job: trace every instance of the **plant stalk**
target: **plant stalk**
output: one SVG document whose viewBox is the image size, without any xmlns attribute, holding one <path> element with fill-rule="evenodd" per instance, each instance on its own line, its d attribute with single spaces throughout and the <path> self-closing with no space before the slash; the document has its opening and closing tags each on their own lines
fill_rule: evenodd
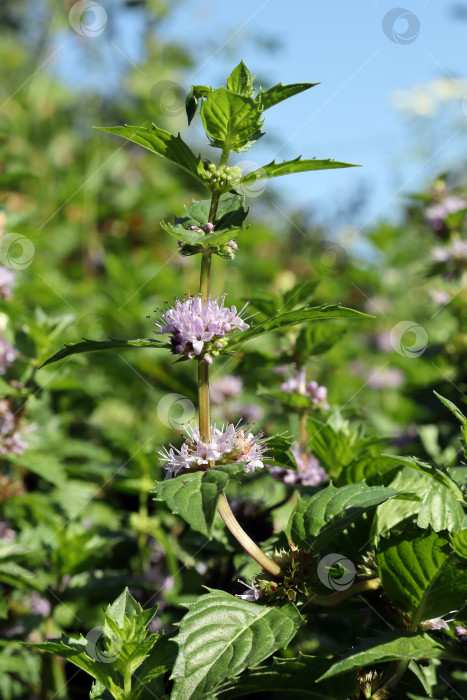
<svg viewBox="0 0 467 700">
<path fill-rule="evenodd" d="M 273 576 L 279 577 L 282 573 L 281 568 L 261 550 L 258 546 L 243 530 L 232 512 L 225 493 L 221 494 L 218 506 L 218 511 L 227 527 L 239 543 L 262 568 Z M 209 366 L 201 359 L 198 363 L 198 396 L 199 418 L 199 429 L 201 438 L 206 441 L 211 440 L 211 429 L 209 383 Z M 204 299 L 208 299 L 210 287 L 211 255 L 210 251 L 204 251 L 202 255 L 200 277 L 200 296 Z M 214 224 L 220 193 L 213 193 L 210 208 L 209 221 Z"/>
<path fill-rule="evenodd" d="M 315 594 L 309 598 L 309 602 L 313 605 L 321 607 L 335 607 L 349 598 L 355 595 L 369 591 L 376 590 L 381 587 L 381 581 L 379 578 L 375 578 L 357 583 L 342 591 L 337 592 L 327 596 Z"/>
</svg>

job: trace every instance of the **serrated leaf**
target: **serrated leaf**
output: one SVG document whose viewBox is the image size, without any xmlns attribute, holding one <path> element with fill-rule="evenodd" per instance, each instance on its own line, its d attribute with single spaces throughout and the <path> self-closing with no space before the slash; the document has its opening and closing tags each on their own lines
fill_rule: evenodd
<svg viewBox="0 0 467 700">
<path fill-rule="evenodd" d="M 400 472 L 399 470 L 389 485 L 397 491 L 403 492 L 404 498 L 396 498 L 377 507 L 376 513 L 372 525 L 372 536 L 376 539 L 381 536 L 387 536 L 394 527 L 408 518 L 414 516 L 418 511 L 420 506 L 420 502 L 429 488 L 431 481 L 428 477 L 414 470 L 407 468 L 403 468 Z"/>
<path fill-rule="evenodd" d="M 452 534 L 450 538 L 451 545 L 453 549 L 458 555 L 464 559 L 467 559 L 467 527 L 457 532 Z"/>
<path fill-rule="evenodd" d="M 206 99 L 201 106 L 200 111 L 204 127 L 212 145 L 227 151 L 233 151 L 240 152 L 247 149 L 262 135 L 260 131 L 263 124 L 261 117 L 261 108 L 251 97 L 239 94 L 223 88 L 210 91 Z"/>
<path fill-rule="evenodd" d="M 230 479 L 244 472 L 244 467 L 240 465 L 230 465 L 225 467 L 219 466 L 214 467 L 204 472 L 200 471 L 186 474 L 157 483 L 155 489 L 155 500 L 165 502 L 172 512 L 179 515 L 193 528 L 210 539 L 218 500 L 220 495 L 225 489 Z"/>
<path fill-rule="evenodd" d="M 408 536 L 394 535 L 387 540 L 381 540 L 377 554 L 377 562 L 383 588 L 393 604 L 414 615 L 411 623 L 416 625 L 423 621 L 444 615 L 448 612 L 463 605 L 467 596 L 467 570 L 453 553 L 446 538 L 434 532 L 425 532 Z"/>
<path fill-rule="evenodd" d="M 258 664 L 279 649 L 287 647 L 304 621 L 295 606 L 289 603 L 270 607 L 244 601 L 222 591 L 211 590 L 208 594 L 200 596 L 195 602 L 188 605 L 188 612 L 180 622 L 180 632 L 174 640 L 179 646 L 179 651 L 172 675 L 175 683 L 171 700 L 199 700 L 222 681 L 235 676 L 247 668 Z"/>
<path fill-rule="evenodd" d="M 88 352 L 119 349 L 140 348 L 165 349 L 171 349 L 171 345 L 157 340 L 149 339 L 129 339 L 109 338 L 108 340 L 100 341 L 85 339 L 81 342 L 71 345 L 65 345 L 65 347 L 43 363 L 42 367 L 72 355 Z"/>
<path fill-rule="evenodd" d="M 96 658 L 89 656 L 88 651 L 93 645 L 85 638 L 82 635 L 76 639 L 64 635 L 58 640 L 53 640 L 42 643 L 26 643 L 27 646 L 51 653 L 59 656 L 68 660 L 76 666 L 90 675 L 109 691 L 115 700 L 125 700 L 125 694 L 120 685 L 116 672 L 111 664 L 104 661 L 98 660 L 99 656 L 95 653 Z"/>
<path fill-rule="evenodd" d="M 247 67 L 242 60 L 232 72 L 228 78 L 226 84 L 228 89 L 241 95 L 250 96 L 254 93 L 253 82 L 254 78 Z"/>
<path fill-rule="evenodd" d="M 395 496 L 397 492 L 393 489 L 380 486 L 370 487 L 364 482 L 352 484 L 337 488 L 332 483 L 325 489 L 308 498 L 300 499 L 291 514 L 288 525 L 288 532 L 294 544 L 309 551 L 318 552 L 329 543 L 363 513 Z"/>
<path fill-rule="evenodd" d="M 458 500 L 463 501 L 463 495 L 461 490 L 451 477 L 446 470 L 432 465 L 417 458 L 413 457 L 402 457 L 394 455 L 382 455 L 385 457 L 397 461 L 405 466 L 407 466 L 425 474 L 436 481 L 446 486 L 455 496 Z"/>
<path fill-rule="evenodd" d="M 333 664 L 318 680 L 318 682 L 355 669 L 365 667 L 372 667 L 376 664 L 398 660 L 411 660 L 439 658 L 446 657 L 450 658 L 455 655 L 447 646 L 440 641 L 426 634 L 417 634 L 396 630 L 388 632 L 383 632 L 376 638 L 362 639 L 357 647 L 353 648 L 347 656 Z"/>
<path fill-rule="evenodd" d="M 151 129 L 144 127 L 126 125 L 114 127 L 95 127 L 101 130 L 120 136 L 145 148 L 150 151 L 163 157 L 180 167 L 200 181 L 204 183 L 204 179 L 205 171 L 200 156 L 196 156 L 182 139 L 179 134 L 175 136 L 153 124 Z"/>
<path fill-rule="evenodd" d="M 432 481 L 420 505 L 417 520 L 417 525 L 422 528 L 430 527 L 436 532 L 443 530 L 447 530 L 451 532 L 461 529 L 464 518 L 464 510 L 461 504 L 452 491 L 443 484 Z"/>
<path fill-rule="evenodd" d="M 360 312 L 335 304 L 337 305 L 325 305 L 317 307 L 304 307 L 300 309 L 283 313 L 278 313 L 238 335 L 233 340 L 229 342 L 228 349 L 238 346 L 251 339 L 258 337 L 267 332 L 274 331 L 307 322 L 330 319 L 328 318 L 369 318 L 369 316 Z"/>
<path fill-rule="evenodd" d="M 274 86 L 263 92 L 261 90 L 257 98 L 261 103 L 264 110 L 268 109 L 273 106 L 293 96 L 309 89 L 321 83 L 300 83 L 283 85 L 282 82 Z"/>
<path fill-rule="evenodd" d="M 460 422 L 462 426 L 467 426 L 467 418 L 463 414 L 459 408 L 452 402 L 441 395 L 434 391 L 433 393 L 437 396 L 442 403 L 453 413 Z"/>
<path fill-rule="evenodd" d="M 247 174 L 241 179 L 240 184 L 246 184 L 285 175 L 304 172 L 352 167 L 361 167 L 359 165 L 336 161 L 331 159 L 322 160 L 316 159 L 308 159 L 302 160 L 300 156 L 293 160 L 285 161 L 276 164 L 275 160 Z"/>
</svg>

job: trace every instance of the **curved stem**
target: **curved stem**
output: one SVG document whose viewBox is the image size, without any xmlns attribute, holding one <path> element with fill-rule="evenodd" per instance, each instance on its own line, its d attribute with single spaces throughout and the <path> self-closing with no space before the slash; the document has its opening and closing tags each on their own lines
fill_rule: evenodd
<svg viewBox="0 0 467 700">
<path fill-rule="evenodd" d="M 225 493 L 222 493 L 218 506 L 218 511 L 228 529 L 250 556 L 267 572 L 276 577 L 280 577 L 282 573 L 280 566 L 266 555 L 261 549 L 245 532 L 241 527 L 232 512 Z"/>
<path fill-rule="evenodd" d="M 375 578 L 357 583 L 343 591 L 339 591 L 330 595 L 324 596 L 325 595 L 314 594 L 310 597 L 308 602 L 319 607 L 335 607 L 349 598 L 355 595 L 369 591 L 376 590 L 381 587 L 381 581 L 379 578 Z"/>
</svg>

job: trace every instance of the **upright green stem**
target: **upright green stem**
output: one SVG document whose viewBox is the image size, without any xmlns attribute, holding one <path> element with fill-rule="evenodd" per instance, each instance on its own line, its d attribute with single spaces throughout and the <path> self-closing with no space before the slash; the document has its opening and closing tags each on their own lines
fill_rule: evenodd
<svg viewBox="0 0 467 700">
<path fill-rule="evenodd" d="M 227 527 L 240 544 L 260 566 L 274 576 L 279 577 L 282 572 L 280 567 L 262 551 L 244 531 L 239 524 L 232 512 L 224 492 L 219 500 L 218 511 Z M 201 359 L 198 363 L 198 390 L 199 424 L 200 437 L 204 440 L 210 440 L 211 436 L 210 402 L 209 389 L 209 366 Z M 205 250 L 202 255 L 200 277 L 200 296 L 204 299 L 208 299 L 210 287 L 211 253 Z M 214 224 L 220 195 L 215 192 L 212 196 L 209 218 L 209 222 Z M 221 164 L 223 164 L 224 152 L 221 158 Z"/>
<path fill-rule="evenodd" d="M 308 442 L 307 423 L 307 419 L 308 413 L 307 409 L 303 409 L 300 413 L 299 422 L 299 443 L 301 448 L 306 449 Z"/>
</svg>

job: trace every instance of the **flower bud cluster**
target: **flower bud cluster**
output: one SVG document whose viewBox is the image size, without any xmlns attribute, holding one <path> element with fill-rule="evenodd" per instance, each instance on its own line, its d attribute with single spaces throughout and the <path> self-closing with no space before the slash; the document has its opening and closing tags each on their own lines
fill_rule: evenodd
<svg viewBox="0 0 467 700">
<path fill-rule="evenodd" d="M 290 550 L 283 549 L 274 552 L 270 558 L 280 566 L 283 574 L 279 581 L 268 574 L 263 573 L 253 578 L 251 586 L 239 581 L 249 589 L 246 593 L 236 596 L 244 600 L 255 602 L 260 599 L 268 602 L 276 600 L 287 600 L 294 602 L 301 596 L 308 598 L 313 594 L 312 585 L 317 567 L 316 557 L 292 546 Z"/>
<path fill-rule="evenodd" d="M 237 166 L 220 166 L 218 169 L 214 163 L 209 163 L 205 168 L 206 174 L 206 178 L 214 190 L 215 189 L 233 189 L 239 184 L 243 175 L 242 169 Z"/>
</svg>

